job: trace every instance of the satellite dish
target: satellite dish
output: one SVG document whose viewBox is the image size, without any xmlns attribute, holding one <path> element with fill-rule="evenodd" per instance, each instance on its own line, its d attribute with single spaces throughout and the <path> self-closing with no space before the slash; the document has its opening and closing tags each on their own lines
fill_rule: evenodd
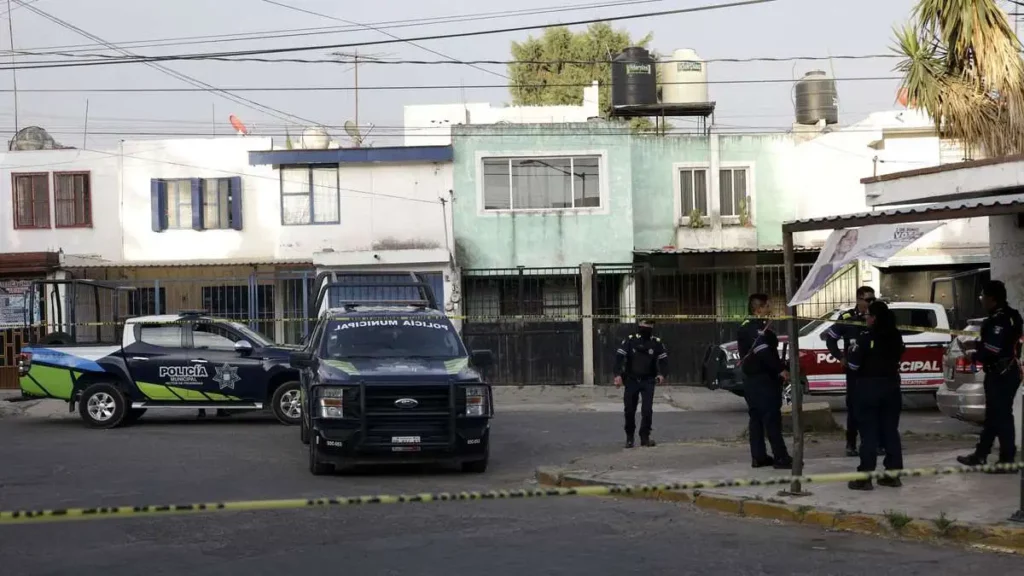
<svg viewBox="0 0 1024 576">
<path fill-rule="evenodd" d="M 229 115 L 229 121 L 232 126 L 237 132 L 240 135 L 244 136 L 250 134 L 249 130 L 246 126 L 238 117 L 233 114 Z"/>
<path fill-rule="evenodd" d="M 363 136 L 361 134 L 358 126 L 352 120 L 347 120 L 344 124 L 344 128 L 345 132 L 349 135 L 356 147 L 360 146 L 363 140 Z"/>
<path fill-rule="evenodd" d="M 326 129 L 322 127 L 314 126 L 305 129 L 301 136 L 302 147 L 305 149 L 327 149 L 330 144 L 330 136 Z"/>
<path fill-rule="evenodd" d="M 14 151 L 44 150 L 59 149 L 65 148 L 58 144 L 48 133 L 45 129 L 37 126 L 29 126 L 18 131 L 9 144 L 9 150 Z"/>
</svg>

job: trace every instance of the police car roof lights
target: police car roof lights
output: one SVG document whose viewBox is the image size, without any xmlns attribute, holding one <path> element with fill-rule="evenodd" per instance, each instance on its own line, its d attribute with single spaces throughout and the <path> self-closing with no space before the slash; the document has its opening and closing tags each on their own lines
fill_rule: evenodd
<svg viewBox="0 0 1024 576">
<path fill-rule="evenodd" d="M 208 314 L 208 311 L 204 310 L 181 310 L 178 314 L 179 317 L 193 317 L 204 316 Z"/>
</svg>

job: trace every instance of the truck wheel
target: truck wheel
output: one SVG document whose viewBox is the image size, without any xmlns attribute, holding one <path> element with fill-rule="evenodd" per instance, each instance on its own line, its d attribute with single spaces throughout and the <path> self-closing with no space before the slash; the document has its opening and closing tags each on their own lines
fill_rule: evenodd
<svg viewBox="0 0 1024 576">
<path fill-rule="evenodd" d="M 289 425 L 298 425 L 302 419 L 300 397 L 300 383 L 296 381 L 283 382 L 274 392 L 271 399 L 272 410 L 275 416 L 282 424 Z"/>
<path fill-rule="evenodd" d="M 146 409 L 130 409 L 127 414 L 123 422 L 125 424 L 133 424 L 139 420 L 146 412 Z"/>
<path fill-rule="evenodd" d="M 300 420 L 300 441 L 304 444 L 310 444 L 309 432 L 304 420 Z"/>
<path fill-rule="evenodd" d="M 78 403 L 80 415 L 87 425 L 94 428 L 109 429 L 119 426 L 125 419 L 128 412 L 126 399 L 122 393 L 116 386 L 106 383 L 98 383 L 90 386 L 82 393 Z"/>
<path fill-rule="evenodd" d="M 309 441 L 309 467 L 311 474 L 318 476 L 328 474 L 332 468 L 329 464 L 320 463 L 318 453 L 317 442 L 313 441 Z"/>
</svg>

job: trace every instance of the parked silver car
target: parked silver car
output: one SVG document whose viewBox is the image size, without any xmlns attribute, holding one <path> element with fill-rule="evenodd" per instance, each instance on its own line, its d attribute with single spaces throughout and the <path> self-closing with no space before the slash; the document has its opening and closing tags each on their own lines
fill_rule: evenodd
<svg viewBox="0 0 1024 576">
<path fill-rule="evenodd" d="M 974 340 L 973 336 L 960 335 L 950 341 L 943 356 L 944 378 L 936 393 L 936 402 L 940 411 L 947 416 L 970 423 L 982 424 L 985 416 L 984 372 L 980 364 L 968 361 L 963 344 L 967 340 Z M 971 319 L 964 330 L 970 332 L 978 332 L 983 319 Z"/>
</svg>

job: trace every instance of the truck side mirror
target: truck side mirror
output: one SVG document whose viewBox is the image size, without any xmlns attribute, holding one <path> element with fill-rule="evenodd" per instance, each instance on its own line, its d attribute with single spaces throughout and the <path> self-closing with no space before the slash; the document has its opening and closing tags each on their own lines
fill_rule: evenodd
<svg viewBox="0 0 1024 576">
<path fill-rule="evenodd" d="M 246 340 L 240 340 L 234 343 L 234 348 L 235 352 L 244 357 L 251 355 L 253 351 L 253 347 L 251 343 Z"/>
<path fill-rule="evenodd" d="M 494 363 L 494 357 L 492 351 L 488 350 L 472 350 L 470 360 L 472 365 L 476 368 L 486 368 L 492 366 Z"/>
<path fill-rule="evenodd" d="M 292 351 L 289 356 L 289 363 L 292 368 L 298 369 L 315 368 L 316 362 L 312 353 L 307 351 Z"/>
</svg>

